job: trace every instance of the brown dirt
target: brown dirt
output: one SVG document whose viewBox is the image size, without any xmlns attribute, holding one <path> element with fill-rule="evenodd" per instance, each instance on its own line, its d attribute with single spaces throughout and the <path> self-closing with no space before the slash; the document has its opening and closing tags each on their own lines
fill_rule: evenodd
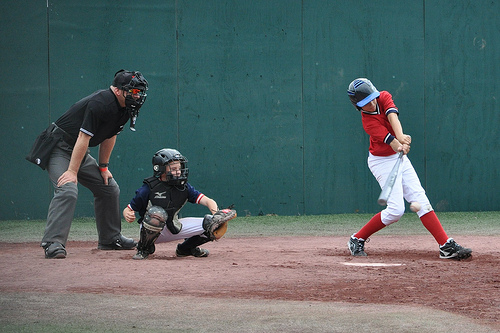
<svg viewBox="0 0 500 333">
<path fill-rule="evenodd" d="M 94 242 L 71 242 L 67 243 L 68 257 L 62 260 L 45 260 L 41 247 L 33 243 L 16 244 L 0 243 L 2 276 L 0 292 L 74 293 L 155 296 L 219 297 L 229 299 L 252 299 L 331 302 L 422 306 L 461 315 L 495 329 L 500 329 L 498 316 L 500 312 L 500 248 L 491 246 L 498 243 L 498 238 L 475 236 L 455 237 L 459 243 L 474 250 L 472 259 L 457 261 L 439 259 L 436 245 L 431 236 L 375 236 L 366 245 L 367 257 L 361 258 L 349 256 L 346 246 L 347 237 L 283 237 L 261 238 L 225 238 L 218 242 L 206 244 L 211 253 L 208 258 L 175 258 L 175 242 L 158 245 L 156 253 L 146 260 L 140 261 L 131 260 L 134 251 L 100 251 Z M 386 263 L 393 266 L 377 266 Z"/>
</svg>

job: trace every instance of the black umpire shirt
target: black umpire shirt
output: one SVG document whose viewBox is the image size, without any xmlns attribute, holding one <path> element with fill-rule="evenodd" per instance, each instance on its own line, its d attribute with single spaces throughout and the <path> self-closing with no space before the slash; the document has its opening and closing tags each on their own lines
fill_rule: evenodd
<svg viewBox="0 0 500 333">
<path fill-rule="evenodd" d="M 121 132 L 129 119 L 129 114 L 124 107 L 120 107 L 117 99 L 113 92 L 112 93 L 111 88 L 97 91 L 72 105 L 55 123 L 60 128 L 66 132 L 72 138 L 74 138 L 72 145 L 75 143 L 80 131 L 85 133 L 91 136 L 89 147 L 95 147 L 107 139 Z"/>
</svg>

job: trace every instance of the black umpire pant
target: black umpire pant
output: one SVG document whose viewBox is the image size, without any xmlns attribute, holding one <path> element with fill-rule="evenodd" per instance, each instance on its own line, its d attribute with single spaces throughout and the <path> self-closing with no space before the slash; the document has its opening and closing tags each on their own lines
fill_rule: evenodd
<svg viewBox="0 0 500 333">
<path fill-rule="evenodd" d="M 56 146 L 52 152 L 47 169 L 51 182 L 54 188 L 54 196 L 49 206 L 45 231 L 42 242 L 58 242 L 65 245 L 69 234 L 78 196 L 78 186 L 74 183 L 67 183 L 60 187 L 57 186 L 57 179 L 68 169 L 72 151 L 72 147 L 62 140 Z M 94 207 L 97 230 L 100 244 L 111 244 L 115 238 L 121 234 L 121 218 L 119 200 L 120 190 L 117 182 L 113 179 L 109 179 L 108 185 L 105 185 L 102 178 L 96 161 L 90 154 L 86 154 L 78 172 L 78 182 L 89 189 L 94 194 Z"/>
</svg>

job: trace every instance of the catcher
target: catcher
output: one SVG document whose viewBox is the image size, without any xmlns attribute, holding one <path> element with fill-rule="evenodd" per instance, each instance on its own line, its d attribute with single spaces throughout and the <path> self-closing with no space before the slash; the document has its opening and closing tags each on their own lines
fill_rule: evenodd
<svg viewBox="0 0 500 333">
<path fill-rule="evenodd" d="M 140 234 L 140 240 L 137 246 L 137 252 L 132 259 L 140 260 L 145 259 L 155 252 L 155 244 L 183 239 L 185 241 L 177 245 L 176 252 L 177 257 L 193 256 L 198 257 L 205 257 L 209 256 L 209 251 L 198 246 L 207 242 L 220 239 L 227 230 L 227 222 L 237 216 L 236 211 L 231 209 L 219 210 L 216 202 L 198 191 L 187 182 L 189 171 L 187 165 L 188 160 L 177 150 L 165 148 L 160 150 L 154 154 L 152 161 L 154 173 L 153 177 L 146 178 L 143 185 L 137 190 L 135 196 L 123 211 L 123 216 L 128 223 L 134 222 L 136 217 L 135 212 L 139 213 L 140 217 L 138 221 L 141 225 Z M 188 201 L 197 204 L 201 204 L 207 207 L 213 215 L 208 214 L 203 218 L 188 217 L 184 218 L 178 218 L 178 213 Z"/>
</svg>

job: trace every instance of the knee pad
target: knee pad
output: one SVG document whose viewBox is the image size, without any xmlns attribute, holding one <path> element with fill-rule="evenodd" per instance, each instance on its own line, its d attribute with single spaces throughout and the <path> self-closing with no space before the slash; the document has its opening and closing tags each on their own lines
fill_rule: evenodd
<svg viewBox="0 0 500 333">
<path fill-rule="evenodd" d="M 213 215 L 207 214 L 204 217 L 202 224 L 202 226 L 205 231 L 209 231 L 209 228 L 212 223 L 213 217 Z"/>
<path fill-rule="evenodd" d="M 154 232 L 158 232 L 158 233 L 162 231 L 166 223 L 168 216 L 166 212 L 162 207 L 156 206 L 151 206 L 146 212 L 143 219 L 143 227 L 149 230 Z"/>
</svg>

